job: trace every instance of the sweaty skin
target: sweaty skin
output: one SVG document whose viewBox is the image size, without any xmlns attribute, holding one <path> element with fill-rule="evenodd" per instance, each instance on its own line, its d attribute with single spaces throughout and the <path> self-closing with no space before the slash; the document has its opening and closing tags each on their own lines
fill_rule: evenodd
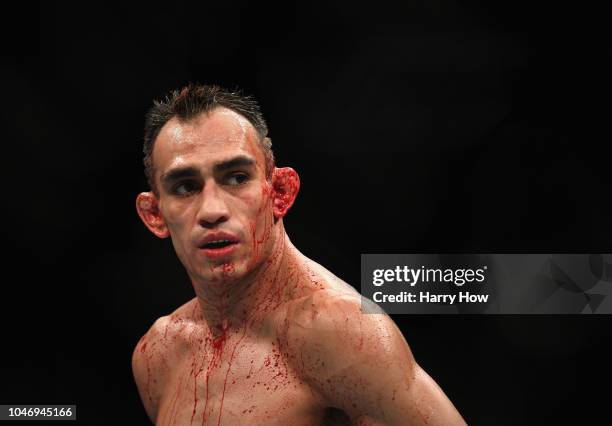
<svg viewBox="0 0 612 426">
<path fill-rule="evenodd" d="M 443 392 L 418 365 L 400 331 L 387 315 L 361 313 L 361 297 L 353 288 L 299 252 L 290 242 L 281 220 L 292 205 L 299 190 L 299 177 L 291 168 L 275 168 L 270 179 L 266 177 L 265 158 L 254 129 L 241 115 L 221 107 L 185 122 L 172 118 L 162 129 L 156 141 L 153 156 L 158 194 L 148 191 L 137 196 L 137 210 L 145 225 L 160 238 L 169 237 L 191 280 L 196 297 L 167 316 L 159 318 L 137 344 L 132 357 L 133 373 L 147 414 L 156 425 L 306 425 L 337 424 L 374 425 L 462 425 L 466 424 Z M 211 240 L 224 240 L 223 247 L 210 247 Z"/>
</svg>

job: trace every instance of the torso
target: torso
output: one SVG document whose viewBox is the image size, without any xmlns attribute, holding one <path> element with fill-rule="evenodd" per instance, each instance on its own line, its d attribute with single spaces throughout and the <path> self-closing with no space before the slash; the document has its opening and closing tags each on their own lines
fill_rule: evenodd
<svg viewBox="0 0 612 426">
<path fill-rule="evenodd" d="M 148 349 L 148 362 L 156 364 L 155 368 L 148 367 L 148 374 L 156 377 L 147 379 L 149 397 L 156 410 L 156 425 L 229 425 L 238 424 L 261 425 L 293 425 L 347 424 L 347 417 L 328 406 L 305 379 L 300 367 L 302 362 L 299 351 L 288 343 L 287 335 L 292 323 L 287 320 L 287 313 L 295 303 L 290 303 L 280 306 L 265 317 L 264 321 L 250 324 L 241 328 L 211 333 L 207 326 L 197 319 L 197 299 L 193 299 L 170 316 L 163 318 L 156 342 L 149 342 L 156 346 Z M 351 291 L 347 284 L 335 283 L 331 286 L 347 292 Z M 307 296 L 303 300 L 294 302 L 303 303 Z"/>
<path fill-rule="evenodd" d="M 165 383 L 160 402 L 157 421 L 158 425 L 175 424 L 179 425 L 190 424 L 277 424 L 282 425 L 291 424 L 316 424 L 318 398 L 311 393 L 308 385 L 302 382 L 294 366 L 295 362 L 278 336 L 276 330 L 265 340 L 251 336 L 249 330 L 228 332 L 214 339 L 208 336 L 208 332 L 197 325 L 191 324 L 180 338 L 182 348 L 176 358 L 176 364 L 170 371 Z"/>
</svg>

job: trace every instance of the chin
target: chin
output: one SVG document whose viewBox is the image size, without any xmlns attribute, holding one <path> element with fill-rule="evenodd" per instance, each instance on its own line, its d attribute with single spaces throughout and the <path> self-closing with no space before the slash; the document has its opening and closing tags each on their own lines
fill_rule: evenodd
<svg viewBox="0 0 612 426">
<path fill-rule="evenodd" d="M 206 281 L 217 283 L 231 283 L 241 279 L 245 276 L 245 267 L 238 262 L 229 260 L 224 262 L 217 262 L 206 267 L 203 275 Z"/>
<path fill-rule="evenodd" d="M 224 259 L 220 258 L 218 259 L 205 261 L 204 263 L 199 263 L 194 270 L 196 272 L 195 276 L 206 283 L 219 284 L 229 284 L 247 277 L 256 271 L 261 265 L 261 261 L 253 264 L 252 256 L 245 255 L 239 256 L 229 256 Z"/>
</svg>

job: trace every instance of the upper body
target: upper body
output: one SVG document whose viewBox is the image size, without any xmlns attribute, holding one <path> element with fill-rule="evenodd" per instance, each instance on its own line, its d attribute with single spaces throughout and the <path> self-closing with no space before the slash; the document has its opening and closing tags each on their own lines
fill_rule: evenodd
<svg viewBox="0 0 612 426">
<path fill-rule="evenodd" d="M 132 361 L 134 375 L 146 412 L 156 425 L 218 424 L 307 425 L 330 424 L 386 425 L 458 425 L 465 424 L 450 401 L 430 377 L 419 367 L 400 331 L 386 314 L 362 314 L 362 298 L 354 289 L 299 252 L 288 239 L 282 221 L 299 191 L 299 177 L 291 168 L 275 168 L 266 141 L 266 126 L 239 106 L 237 114 L 231 102 L 191 114 L 169 113 L 150 137 L 150 179 L 152 191 L 139 194 L 136 208 L 147 227 L 160 238 L 169 237 L 191 280 L 196 297 L 168 316 L 159 318 L 136 346 Z M 174 94 L 173 111 L 191 107 L 208 89 L 189 88 Z M 212 97 L 219 100 L 224 94 L 217 92 Z"/>
</svg>

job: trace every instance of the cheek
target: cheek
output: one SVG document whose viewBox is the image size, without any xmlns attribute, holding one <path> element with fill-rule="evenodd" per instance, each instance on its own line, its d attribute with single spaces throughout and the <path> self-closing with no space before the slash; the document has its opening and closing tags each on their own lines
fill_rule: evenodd
<svg viewBox="0 0 612 426">
<path fill-rule="evenodd" d="M 273 191 L 270 185 L 266 183 L 267 184 L 262 185 L 261 194 L 260 206 L 257 213 L 257 219 L 260 223 L 260 227 L 264 229 L 264 231 L 269 233 L 269 229 L 273 226 Z"/>
<path fill-rule="evenodd" d="M 265 182 L 261 184 L 260 191 L 260 211 L 265 208 L 269 206 L 272 199 L 273 190 L 271 185 L 266 180 Z"/>
<path fill-rule="evenodd" d="M 180 220 L 178 220 L 174 217 L 170 216 L 165 219 L 168 229 L 174 241 L 177 238 L 181 239 L 180 238 L 180 237 L 183 231 L 182 230 L 183 226 Z"/>
<path fill-rule="evenodd" d="M 250 238 L 258 244 L 261 244 L 265 242 L 269 236 L 273 223 L 273 215 L 271 199 L 267 197 L 267 199 L 260 201 L 260 207 L 255 211 L 251 208 L 246 222 Z"/>
<path fill-rule="evenodd" d="M 263 251 L 265 251 L 266 244 L 270 239 L 274 222 L 272 206 L 271 187 L 266 183 L 261 185 L 260 192 L 257 197 L 253 197 L 247 205 L 248 210 L 247 229 L 249 242 L 248 246 L 250 263 L 254 264 L 262 257 Z"/>
<path fill-rule="evenodd" d="M 174 202 L 170 204 L 164 205 L 161 211 L 165 220 L 169 227 L 178 230 L 190 226 L 189 218 L 193 216 L 194 202 L 184 202 L 178 203 Z"/>
<path fill-rule="evenodd" d="M 174 246 L 178 253 L 185 251 L 182 247 L 189 245 L 190 229 L 189 214 L 189 210 L 187 207 L 182 209 L 174 208 L 164 210 L 164 219 L 170 234 Z"/>
<path fill-rule="evenodd" d="M 253 191 L 250 197 L 244 200 L 241 207 L 245 213 L 243 217 L 247 218 L 250 225 L 256 225 L 260 222 L 266 220 L 267 215 L 270 213 L 272 204 L 272 190 L 270 185 L 266 182 L 261 184 L 257 192 Z"/>
</svg>

